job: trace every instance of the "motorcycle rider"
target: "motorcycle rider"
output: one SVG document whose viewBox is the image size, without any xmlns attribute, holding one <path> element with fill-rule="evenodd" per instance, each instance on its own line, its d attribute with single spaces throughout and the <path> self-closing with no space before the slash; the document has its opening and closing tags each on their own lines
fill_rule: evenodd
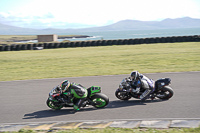
<svg viewBox="0 0 200 133">
<path fill-rule="evenodd" d="M 60 85 L 57 86 L 57 90 L 60 95 L 60 96 L 57 97 L 59 102 L 62 103 L 66 103 L 66 102 L 62 97 L 63 92 L 64 93 L 68 96 L 67 103 L 68 104 L 73 104 L 73 99 L 74 97 L 78 98 L 77 102 L 73 105 L 75 111 L 76 110 L 80 110 L 80 108 L 85 100 L 87 96 L 87 92 L 86 88 L 79 84 L 73 83 L 71 83 L 67 80 L 65 80 L 61 82 Z"/>
<path fill-rule="evenodd" d="M 155 85 L 154 81 L 148 78 L 142 74 L 141 74 L 137 71 L 133 71 L 132 70 L 130 79 L 131 81 L 131 87 L 130 91 L 134 92 L 138 94 L 139 93 L 141 88 L 144 88 L 145 90 L 142 94 L 138 96 L 141 100 L 146 100 L 149 96 L 155 89 Z"/>
</svg>

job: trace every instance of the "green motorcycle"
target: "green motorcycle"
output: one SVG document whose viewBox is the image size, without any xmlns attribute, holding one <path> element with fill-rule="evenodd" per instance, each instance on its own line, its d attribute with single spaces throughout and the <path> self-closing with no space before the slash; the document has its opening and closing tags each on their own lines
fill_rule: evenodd
<svg viewBox="0 0 200 133">
<path fill-rule="evenodd" d="M 109 103 L 109 99 L 106 95 L 101 93 L 101 87 L 97 86 L 93 86 L 85 90 L 87 90 L 87 95 L 86 99 L 82 105 L 81 107 L 85 107 L 89 105 L 91 105 L 95 107 L 96 108 L 104 108 Z M 72 103 L 67 103 L 68 95 L 68 93 L 64 93 L 63 92 L 62 97 L 66 102 L 62 103 L 61 104 L 57 98 L 59 96 L 60 96 L 57 92 L 56 86 L 54 89 L 52 89 L 46 102 L 47 106 L 52 109 L 58 110 L 64 107 L 73 107 L 73 106 L 77 101 L 79 98 L 80 97 L 76 94 L 79 93 L 75 90 L 72 90 L 73 94 L 72 93 L 73 97 Z"/>
</svg>

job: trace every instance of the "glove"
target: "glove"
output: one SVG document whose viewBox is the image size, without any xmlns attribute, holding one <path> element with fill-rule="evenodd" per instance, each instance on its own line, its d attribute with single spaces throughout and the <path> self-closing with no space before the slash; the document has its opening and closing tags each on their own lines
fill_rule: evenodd
<svg viewBox="0 0 200 133">
<path fill-rule="evenodd" d="M 137 92 L 135 93 L 139 93 L 140 92 L 140 88 L 138 86 L 135 91 Z"/>
<path fill-rule="evenodd" d="M 59 102 L 64 103 L 65 103 L 64 99 L 60 96 L 57 97 L 57 98 Z"/>
<path fill-rule="evenodd" d="M 128 92 L 134 92 L 135 94 L 136 90 L 132 88 L 131 87 L 130 89 L 129 87 Z"/>
<path fill-rule="evenodd" d="M 72 94 L 69 92 L 67 92 L 67 96 L 70 96 Z"/>
</svg>

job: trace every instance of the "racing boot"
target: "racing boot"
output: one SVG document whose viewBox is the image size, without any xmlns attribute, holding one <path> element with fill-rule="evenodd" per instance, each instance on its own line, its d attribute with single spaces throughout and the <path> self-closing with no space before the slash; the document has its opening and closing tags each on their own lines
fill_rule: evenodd
<svg viewBox="0 0 200 133">
<path fill-rule="evenodd" d="M 84 102 L 86 98 L 82 98 L 78 100 L 74 106 L 74 110 L 78 110 L 77 111 L 81 109 L 79 108 L 83 106 L 82 105 Z"/>
<path fill-rule="evenodd" d="M 73 106 L 75 111 L 76 111 L 80 110 L 78 106 L 76 105 Z"/>
</svg>

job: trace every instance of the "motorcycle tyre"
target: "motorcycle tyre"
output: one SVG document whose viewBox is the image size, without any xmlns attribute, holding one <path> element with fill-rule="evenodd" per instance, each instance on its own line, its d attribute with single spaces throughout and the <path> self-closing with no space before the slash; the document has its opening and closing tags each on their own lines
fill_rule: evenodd
<svg viewBox="0 0 200 133">
<path fill-rule="evenodd" d="M 60 109 L 64 107 L 62 106 L 58 106 L 60 107 L 54 106 L 50 106 L 50 102 L 53 102 L 51 100 L 47 99 L 46 103 L 49 108 L 56 110 L 60 110 Z"/>
<path fill-rule="evenodd" d="M 128 100 L 132 97 L 129 95 L 125 98 L 122 98 L 118 97 L 118 92 L 120 92 L 118 88 L 115 92 L 115 95 L 118 99 L 123 100 Z"/>
<path fill-rule="evenodd" d="M 158 97 L 158 96 L 156 97 L 163 100 L 167 100 L 171 98 L 174 94 L 173 89 L 171 87 L 167 86 L 164 87 L 160 90 L 165 92 L 168 91 L 170 93 L 165 97 Z"/>
<path fill-rule="evenodd" d="M 91 97 L 91 99 L 94 103 L 95 101 L 94 100 L 98 101 L 96 102 L 101 102 L 101 105 L 92 105 L 96 108 L 103 108 L 109 103 L 109 99 L 105 94 L 99 93 L 97 93 Z"/>
</svg>

